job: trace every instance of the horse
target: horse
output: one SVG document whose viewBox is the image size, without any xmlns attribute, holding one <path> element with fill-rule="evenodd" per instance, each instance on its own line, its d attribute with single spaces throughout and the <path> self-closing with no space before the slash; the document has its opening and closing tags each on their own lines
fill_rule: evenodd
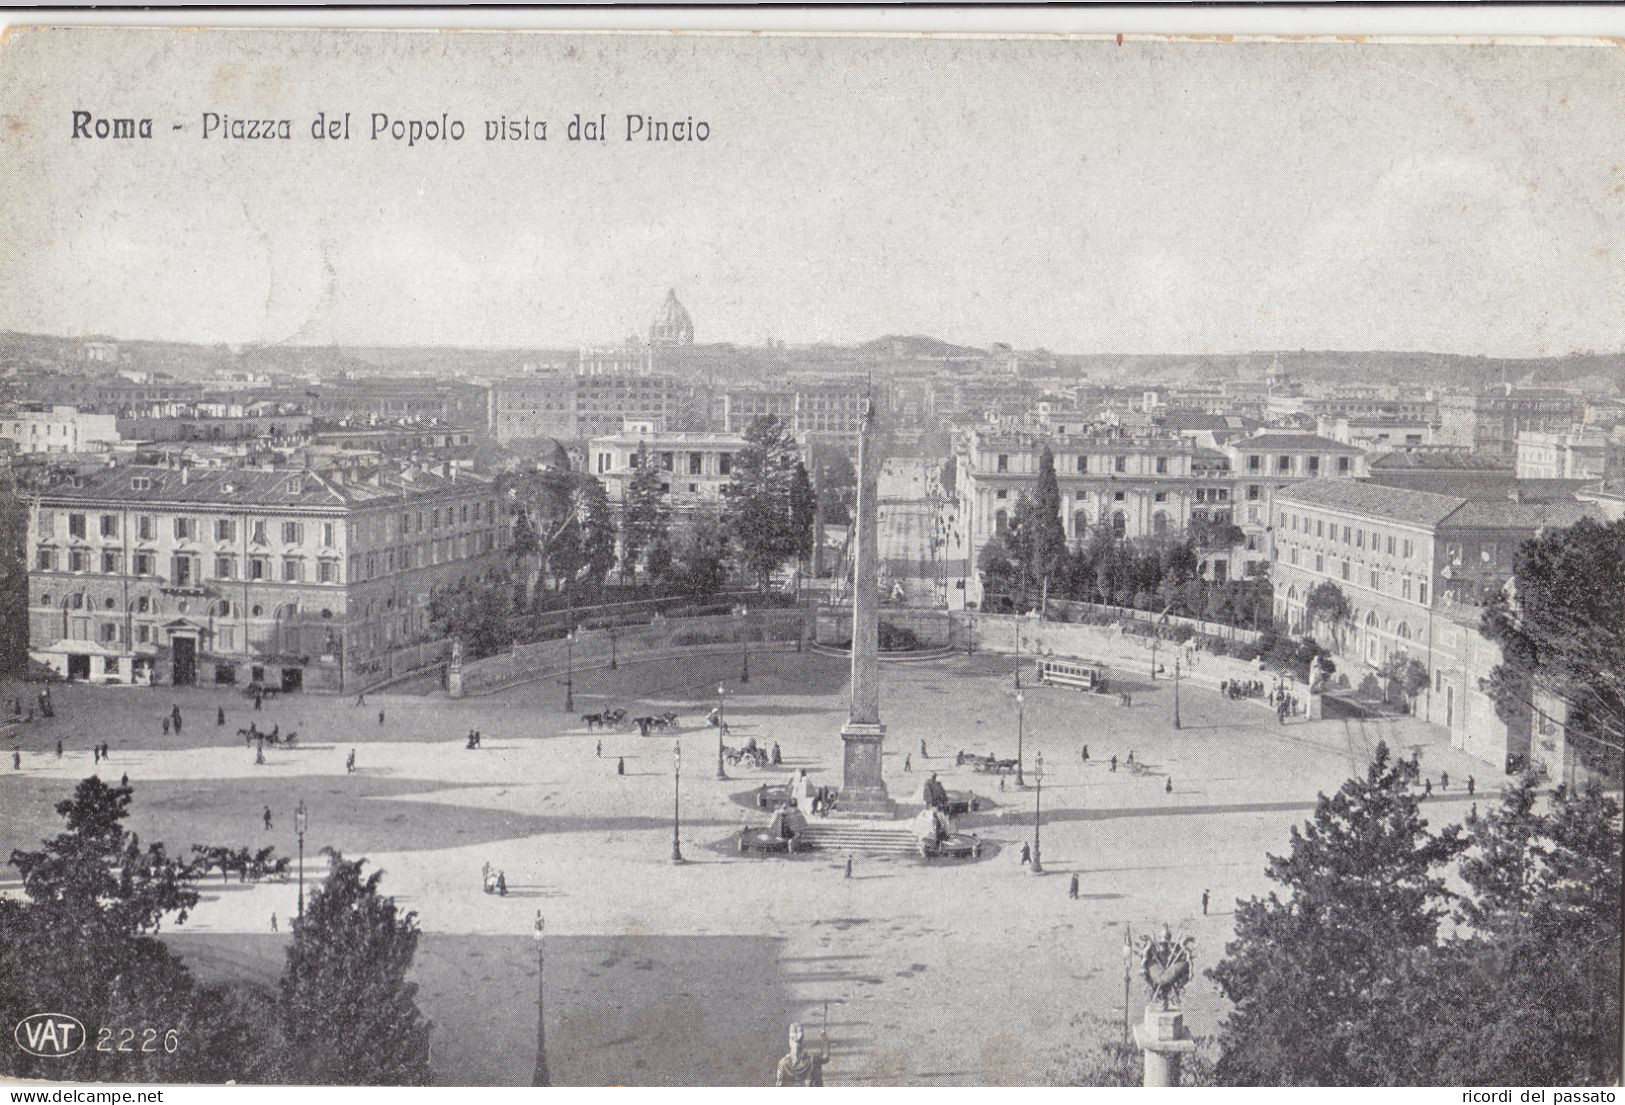
<svg viewBox="0 0 1625 1105">
<path fill-rule="evenodd" d="M 604 712 L 597 712 L 595 713 L 588 713 L 580 715 L 582 721 L 586 726 L 589 732 L 606 724 Z"/>
</svg>

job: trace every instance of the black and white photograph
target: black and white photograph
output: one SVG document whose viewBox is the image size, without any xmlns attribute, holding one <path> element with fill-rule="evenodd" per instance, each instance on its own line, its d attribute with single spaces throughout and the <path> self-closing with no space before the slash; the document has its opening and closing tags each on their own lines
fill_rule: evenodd
<svg viewBox="0 0 1625 1105">
<path fill-rule="evenodd" d="M 1625 756 L 1625 61 L 1619 40 L 10 26 L 0 37 L 0 1081 L 10 1090 L 178 1086 L 444 1087 L 1450 1087 L 1449 1102 L 1611 1102 L 1621 1076 L 1621 801 Z"/>
</svg>

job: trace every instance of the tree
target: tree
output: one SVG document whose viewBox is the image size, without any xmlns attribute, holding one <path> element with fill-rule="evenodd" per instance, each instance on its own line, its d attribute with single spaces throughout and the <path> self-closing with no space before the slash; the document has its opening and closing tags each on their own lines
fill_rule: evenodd
<svg viewBox="0 0 1625 1105">
<path fill-rule="evenodd" d="M 0 899 L 0 1020 L 14 1026 L 32 1013 L 68 1012 L 94 1033 L 98 1025 L 154 1026 L 159 1032 L 149 1050 L 101 1051 L 93 1038 L 67 1058 L 35 1058 L 12 1046 L 0 1048 L 0 1075 L 77 1081 L 172 1082 L 277 1081 L 282 1049 L 274 1031 L 255 1031 L 251 1026 L 266 1019 L 269 998 L 250 985 L 200 987 L 168 945 L 154 935 L 166 919 L 181 924 L 198 901 L 192 870 L 156 843 L 145 848 L 124 826 L 133 790 L 127 786 L 110 786 L 95 776 L 82 780 L 56 808 L 67 828 L 36 851 L 14 850 L 9 861 L 21 872 L 25 900 Z"/>
<path fill-rule="evenodd" d="M 724 523 L 730 539 L 740 551 L 743 567 L 757 577 L 765 591 L 773 571 L 804 547 L 798 538 L 792 513 L 792 486 L 798 461 L 796 443 L 789 427 L 773 416 L 760 416 L 745 432 L 745 445 L 734 458 L 731 481 L 725 489 Z"/>
<path fill-rule="evenodd" d="M 512 553 L 526 564 L 532 601 L 540 600 L 537 585 L 544 570 L 553 578 L 555 590 L 567 591 L 580 582 L 600 586 L 615 562 L 615 524 L 602 483 L 588 474 L 548 468 L 517 473 L 504 480 L 503 489 L 514 510 L 515 523 Z"/>
<path fill-rule="evenodd" d="M 1311 630 L 1317 621 L 1325 621 L 1332 630 L 1335 639 L 1340 638 L 1341 628 L 1352 619 L 1352 608 L 1346 595 L 1336 583 L 1329 580 L 1323 580 L 1310 589 L 1305 599 L 1305 615 Z"/>
<path fill-rule="evenodd" d="M 1065 528 L 1061 518 L 1061 501 L 1053 453 L 1046 443 L 1040 453 L 1031 520 L 1023 535 L 1025 546 L 1023 558 L 1035 588 L 1045 589 L 1053 577 L 1058 574 L 1067 551 Z"/>
<path fill-rule="evenodd" d="M 705 512 L 694 514 L 680 534 L 674 551 L 676 584 L 683 593 L 697 601 L 713 597 L 723 589 L 728 577 L 729 540 L 725 530 L 715 515 Z"/>
<path fill-rule="evenodd" d="M 1313 819 L 1292 831 L 1289 855 L 1268 857 L 1267 874 L 1287 892 L 1238 903 L 1235 937 L 1221 962 L 1209 972 L 1233 1007 L 1221 1030 L 1220 1082 L 1247 1085 L 1365 1085 L 1375 1080 L 1362 1050 L 1364 1037 L 1386 1035 L 1382 1022 L 1398 1014 L 1390 1000 L 1417 960 L 1432 949 L 1451 897 L 1438 870 L 1466 847 L 1456 825 L 1432 835 L 1409 788 L 1412 772 L 1408 764 L 1392 761 L 1386 744 L 1379 744 L 1364 779 L 1351 779 L 1333 796 L 1320 795 Z"/>
<path fill-rule="evenodd" d="M 670 510 L 667 498 L 662 489 L 662 474 L 652 463 L 644 445 L 640 443 L 633 477 L 628 484 L 625 496 L 621 529 L 622 553 L 622 574 L 634 576 L 642 553 L 669 537 Z"/>
<path fill-rule="evenodd" d="M 27 508 L 21 495 L 9 484 L 0 484 L 0 674 L 20 674 L 26 670 L 29 623 L 28 611 Z"/>
<path fill-rule="evenodd" d="M 1625 520 L 1606 524 L 1584 519 L 1572 527 L 1548 532 L 1522 543 L 1514 558 L 1512 586 L 1491 599 L 1483 615 L 1482 632 L 1501 646 L 1504 661 L 1492 671 L 1489 690 L 1504 721 L 1530 711 L 1558 722 L 1590 767 L 1617 781 L 1625 771 L 1625 666 L 1618 661 L 1625 652 Z M 1561 716 L 1552 717 L 1552 702 L 1561 704 Z"/>
<path fill-rule="evenodd" d="M 790 490 L 790 508 L 791 526 L 798 543 L 797 559 L 804 561 L 812 557 L 815 518 L 817 511 L 817 499 L 805 466 L 798 461 L 794 468 Z"/>
<path fill-rule="evenodd" d="M 509 619 L 514 612 L 514 582 L 506 573 L 494 571 L 484 580 L 462 583 L 438 591 L 431 597 L 429 609 L 430 625 L 437 635 L 461 638 L 471 660 L 489 656 L 509 647 L 514 638 Z"/>
<path fill-rule="evenodd" d="M 813 454 L 814 464 L 817 475 L 817 492 L 826 523 L 832 525 L 851 525 L 851 511 L 855 508 L 857 475 L 851 460 L 842 448 L 818 448 Z"/>
<path fill-rule="evenodd" d="M 333 1085 L 426 1085 L 432 1075 L 429 1058 L 431 1024 L 423 1019 L 416 1002 L 417 984 L 407 981 L 419 938 L 415 912 L 400 913 L 393 899 L 377 892 L 382 870 L 363 877 L 364 860 L 349 861 L 332 849 L 324 849 L 329 867 L 327 878 L 309 898 L 304 917 L 295 927 L 279 992 L 278 1019 L 289 1048 L 296 1054 L 301 1082 Z"/>
<path fill-rule="evenodd" d="M 1414 705 L 1414 697 L 1427 687 L 1429 678 L 1426 666 L 1406 652 L 1395 652 L 1379 667 L 1378 676 L 1384 683 L 1384 697 L 1386 702 L 1391 688 L 1397 688 L 1404 697 L 1408 705 Z"/>
</svg>

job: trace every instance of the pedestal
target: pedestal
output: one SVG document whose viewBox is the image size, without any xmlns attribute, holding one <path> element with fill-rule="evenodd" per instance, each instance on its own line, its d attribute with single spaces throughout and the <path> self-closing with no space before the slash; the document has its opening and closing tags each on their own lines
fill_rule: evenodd
<svg viewBox="0 0 1625 1105">
<path fill-rule="evenodd" d="M 1312 693 L 1308 695 L 1307 714 L 1308 720 L 1323 720 L 1323 695 L 1319 693 Z"/>
<path fill-rule="evenodd" d="M 447 693 L 449 698 L 460 698 L 464 697 L 462 669 L 460 663 L 454 663 L 448 668 L 447 677 Z"/>
<path fill-rule="evenodd" d="M 1134 1040 L 1144 1053 L 1143 1085 L 1147 1088 L 1164 1088 L 1178 1085 L 1182 1055 L 1195 1050 L 1195 1041 L 1190 1037 L 1183 1024 L 1182 1013 L 1176 1010 L 1164 1011 L 1148 1007 L 1142 1023 L 1134 1026 Z"/>
<path fill-rule="evenodd" d="M 893 819 L 896 815 L 896 803 L 889 798 L 882 774 L 882 754 L 885 732 L 884 724 L 849 723 L 841 731 L 844 748 L 843 784 L 840 792 L 838 810 L 842 816 L 864 819 Z"/>
</svg>

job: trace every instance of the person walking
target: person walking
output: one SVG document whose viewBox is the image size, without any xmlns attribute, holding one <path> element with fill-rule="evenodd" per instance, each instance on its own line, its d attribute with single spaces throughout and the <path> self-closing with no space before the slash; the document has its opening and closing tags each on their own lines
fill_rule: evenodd
<svg viewBox="0 0 1625 1105">
<path fill-rule="evenodd" d="M 1424 790 L 1423 799 L 1431 796 L 1433 788 L 1431 779 L 1426 779 L 1424 782 Z"/>
<path fill-rule="evenodd" d="M 265 806 L 263 814 L 263 823 L 265 831 L 270 831 L 273 826 L 273 821 L 272 814 L 268 806 Z"/>
<path fill-rule="evenodd" d="M 354 704 L 357 707 L 366 707 L 364 690 L 362 693 L 358 694 Z"/>
<path fill-rule="evenodd" d="M 625 772 L 624 757 L 619 757 L 617 764 L 617 776 L 624 776 Z"/>
<path fill-rule="evenodd" d="M 1210 897 L 1209 890 L 1204 888 L 1201 897 L 1202 912 L 1204 916 L 1208 915 Z"/>
<path fill-rule="evenodd" d="M 1024 840 L 1020 854 L 1020 863 L 1025 866 L 1030 864 L 1031 860 L 1031 848 L 1029 842 Z"/>
<path fill-rule="evenodd" d="M 844 878 L 849 880 L 852 878 L 853 866 L 853 856 L 850 851 L 846 856 L 844 868 Z"/>
<path fill-rule="evenodd" d="M 162 735 L 166 736 L 170 734 L 170 719 L 168 716 L 164 716 L 161 720 Z"/>
<path fill-rule="evenodd" d="M 129 782 L 127 772 L 121 774 L 120 786 L 128 788 Z"/>
<path fill-rule="evenodd" d="M 63 742 L 58 738 L 55 745 L 55 755 L 59 760 L 63 754 Z"/>
<path fill-rule="evenodd" d="M 13 755 L 13 764 L 14 770 L 20 771 L 21 767 L 20 756 L 20 751 L 14 750 Z"/>
<path fill-rule="evenodd" d="M 176 735 L 180 735 L 182 730 L 182 715 L 177 704 L 173 704 L 171 714 L 173 728 Z"/>
<path fill-rule="evenodd" d="M 217 709 L 217 726 L 224 726 L 226 720 L 223 706 L 219 706 Z"/>
<path fill-rule="evenodd" d="M 998 778 L 998 784 L 1000 792 L 1004 792 L 1006 789 L 1006 783 L 1004 774 L 1000 774 Z"/>
<path fill-rule="evenodd" d="M 904 769 L 903 767 L 905 773 L 911 773 L 911 757 L 905 753 Z"/>
<path fill-rule="evenodd" d="M 1476 783 L 1473 775 L 1469 774 L 1467 778 L 1467 791 L 1470 796 L 1474 795 Z"/>
<path fill-rule="evenodd" d="M 263 704 L 263 693 L 257 687 L 254 692 L 254 711 L 261 711 Z"/>
<path fill-rule="evenodd" d="M 99 764 L 101 757 L 101 753 L 100 744 L 93 746 L 93 764 Z"/>
<path fill-rule="evenodd" d="M 277 915 L 274 911 L 271 915 L 270 920 L 271 928 L 273 932 L 279 931 Z"/>
<path fill-rule="evenodd" d="M 928 758 L 926 741 L 922 738 L 920 742 L 920 749 L 922 760 Z"/>
<path fill-rule="evenodd" d="M 1087 763 L 1090 760 L 1089 747 L 1086 743 L 1082 747 L 1082 761 Z"/>
<path fill-rule="evenodd" d="M 378 714 L 378 722 L 381 727 L 385 724 L 385 711 L 381 708 Z"/>
<path fill-rule="evenodd" d="M 1109 766 L 1109 773 L 1116 773 L 1118 766 L 1118 760 L 1116 754 L 1114 754 L 1110 757 Z"/>
<path fill-rule="evenodd" d="M 102 747 L 102 760 L 104 761 L 110 758 L 110 742 L 103 742 Z"/>
<path fill-rule="evenodd" d="M 1449 775 L 1448 771 L 1441 771 L 1440 786 L 1442 790 L 1448 790 L 1449 784 Z"/>
<path fill-rule="evenodd" d="M 1166 778 L 1165 787 L 1165 794 L 1171 794 L 1173 790 L 1171 776 Z"/>
<path fill-rule="evenodd" d="M 600 738 L 596 743 L 595 754 L 597 758 L 602 758 L 602 741 Z"/>
<path fill-rule="evenodd" d="M 1068 894 L 1069 900 L 1075 900 L 1079 899 L 1080 883 L 1079 875 L 1075 871 L 1070 877 Z"/>
</svg>

